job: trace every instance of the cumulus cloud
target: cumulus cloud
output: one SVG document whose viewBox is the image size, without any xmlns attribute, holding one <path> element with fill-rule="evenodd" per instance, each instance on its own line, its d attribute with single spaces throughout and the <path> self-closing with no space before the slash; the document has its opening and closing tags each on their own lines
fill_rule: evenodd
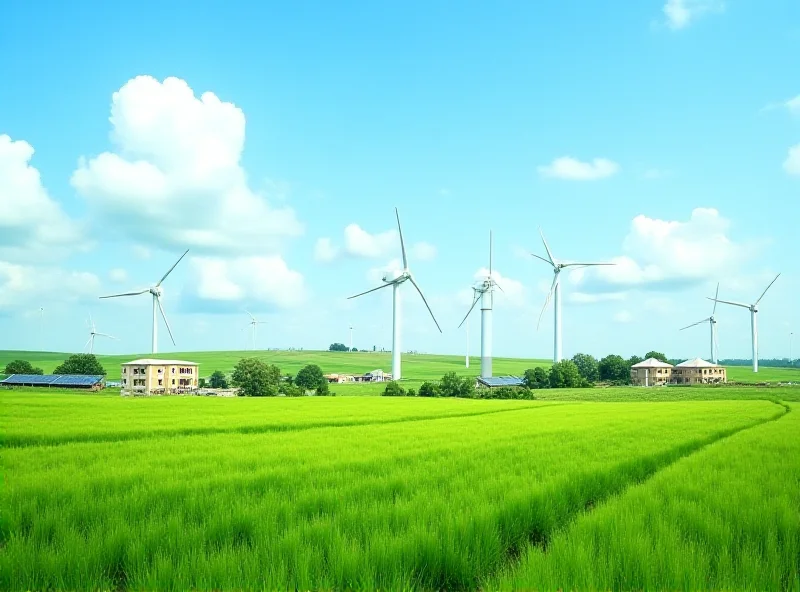
<svg viewBox="0 0 800 592">
<path fill-rule="evenodd" d="M 568 300 L 573 303 L 580 304 L 592 304 L 600 302 L 615 301 L 621 301 L 627 299 L 627 294 L 623 292 L 591 293 L 579 292 L 569 292 L 568 296 Z"/>
<path fill-rule="evenodd" d="M 800 95 L 799 95 L 785 102 L 785 106 L 791 113 L 796 115 L 800 115 Z"/>
<path fill-rule="evenodd" d="M 667 0 L 662 10 L 666 18 L 667 25 L 674 30 L 678 30 L 684 28 L 701 16 L 710 12 L 723 12 L 725 3 L 721 0 Z"/>
<path fill-rule="evenodd" d="M 342 256 L 367 259 L 378 259 L 402 255 L 398 231 L 393 229 L 377 233 L 371 233 L 355 223 L 345 226 L 343 240 L 343 247 L 339 248 L 328 238 L 318 239 L 315 252 L 318 261 L 332 261 Z M 407 253 L 409 261 L 430 261 L 436 257 L 437 251 L 435 246 L 425 241 L 410 244 L 405 236 Z"/>
<path fill-rule="evenodd" d="M 610 259 L 617 265 L 606 267 L 597 267 L 595 273 L 577 276 L 577 283 L 585 293 L 603 291 L 618 292 L 621 288 L 640 287 L 658 287 L 665 288 L 699 283 L 726 274 L 731 274 L 750 253 L 747 247 L 731 240 L 728 235 L 730 224 L 715 208 L 695 208 L 688 221 L 670 221 L 650 218 L 642 214 L 634 218 L 629 231 L 623 242 L 623 255 Z"/>
<path fill-rule="evenodd" d="M 27 266 L 0 261 L 0 309 L 14 309 L 29 308 L 33 302 L 38 305 L 56 301 L 61 304 L 66 303 L 83 302 L 96 299 L 101 285 L 98 277 L 91 273 L 65 270 L 58 268 Z"/>
<path fill-rule="evenodd" d="M 797 144 L 789 149 L 788 155 L 783 164 L 784 169 L 788 174 L 800 176 L 800 144 Z"/>
<path fill-rule="evenodd" d="M 548 165 L 538 167 L 538 171 L 542 176 L 567 180 L 579 180 L 583 181 L 592 180 L 597 180 L 610 177 L 618 173 L 620 169 L 619 165 L 615 162 L 605 158 L 596 158 L 589 162 L 583 162 L 568 156 L 555 159 Z"/>
<path fill-rule="evenodd" d="M 118 283 L 122 283 L 128 281 L 128 275 L 126 270 L 119 268 L 115 268 L 109 271 L 109 278 L 113 281 Z"/>
<path fill-rule="evenodd" d="M 334 260 L 338 254 L 338 250 L 332 243 L 331 239 L 323 236 L 316 241 L 314 252 L 314 259 L 319 262 L 329 262 Z"/>
<path fill-rule="evenodd" d="M 275 208 L 249 187 L 246 174 L 240 163 L 245 137 L 245 115 L 235 104 L 221 101 L 214 93 L 205 92 L 198 98 L 185 81 L 172 77 L 160 82 L 151 76 L 139 76 L 130 80 L 113 94 L 111 106 L 111 139 L 116 151 L 103 153 L 93 158 L 81 158 L 71 180 L 73 186 L 99 214 L 112 221 L 115 230 L 151 247 L 177 250 L 189 247 L 204 254 L 252 255 L 277 250 L 285 239 L 301 235 L 303 228 L 290 208 Z"/>
<path fill-rule="evenodd" d="M 229 260 L 218 257 L 190 257 L 189 298 L 210 303 L 217 309 L 232 308 L 239 307 L 246 302 L 254 302 L 281 309 L 296 308 L 306 303 L 308 296 L 303 277 L 300 273 L 290 269 L 280 256 L 251 256 Z"/>
<path fill-rule="evenodd" d="M 78 224 L 67 216 L 58 203 L 51 198 L 42 184 L 39 171 L 30 164 L 34 151 L 33 147 L 25 141 L 14 141 L 7 135 L 0 135 L 0 232 L 0 256 L 14 261 L 27 261 L 35 259 L 52 258 L 52 254 L 64 254 L 70 250 L 83 244 L 82 232 Z"/>
</svg>

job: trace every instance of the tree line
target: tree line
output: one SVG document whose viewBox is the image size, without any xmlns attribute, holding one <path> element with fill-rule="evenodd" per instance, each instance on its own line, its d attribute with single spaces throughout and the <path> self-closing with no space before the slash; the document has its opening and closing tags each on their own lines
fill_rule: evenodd
<svg viewBox="0 0 800 592">
<path fill-rule="evenodd" d="M 329 382 L 324 376 L 320 367 L 314 364 L 305 365 L 296 375 L 282 374 L 278 365 L 266 363 L 256 358 L 246 358 L 241 360 L 235 365 L 229 381 L 223 372 L 217 370 L 211 375 L 206 386 L 204 379 L 199 385 L 219 389 L 228 388 L 229 384 L 237 389 L 237 395 L 255 397 L 283 396 L 296 397 L 312 393 L 318 396 L 329 396 L 333 395 L 329 388 Z"/>
<path fill-rule="evenodd" d="M 96 357 L 92 354 L 76 354 L 70 356 L 53 370 L 53 375 L 100 375 L 105 376 L 107 373 Z M 33 366 L 29 361 L 23 360 L 15 360 L 8 363 L 2 374 L 9 375 L 15 374 L 44 375 L 43 369 Z"/>
</svg>

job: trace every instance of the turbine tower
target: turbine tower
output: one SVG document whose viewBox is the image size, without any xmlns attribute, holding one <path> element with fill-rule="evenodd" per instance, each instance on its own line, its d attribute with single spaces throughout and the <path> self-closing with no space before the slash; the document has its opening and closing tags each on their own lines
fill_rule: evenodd
<svg viewBox="0 0 800 592">
<path fill-rule="evenodd" d="M 149 292 L 152 296 L 153 305 L 152 320 L 152 353 L 157 353 L 157 310 L 160 311 L 162 317 L 168 330 L 171 340 L 175 346 L 175 342 L 173 336 L 161 303 L 161 298 L 162 292 L 161 285 L 178 264 L 185 256 L 189 250 L 188 248 L 176 262 L 155 285 L 142 291 L 125 293 L 106 296 L 101 296 L 100 299 L 141 295 Z"/>
<path fill-rule="evenodd" d="M 254 352 L 256 349 L 256 329 L 258 324 L 267 324 L 267 321 L 258 321 L 249 311 L 245 310 L 245 312 L 249 315 L 251 319 L 248 324 L 251 328 L 251 334 L 252 348 Z"/>
<path fill-rule="evenodd" d="M 43 320 L 44 308 L 40 306 L 39 311 L 39 333 L 40 351 L 44 351 L 43 338 Z"/>
<path fill-rule="evenodd" d="M 687 326 L 680 329 L 681 331 L 689 328 L 695 326 L 708 322 L 710 326 L 710 342 L 711 360 L 714 364 L 718 364 L 718 350 L 715 313 L 719 289 L 719 284 L 718 282 L 714 299 L 714 303 L 711 316 L 707 318 Z"/>
<path fill-rule="evenodd" d="M 753 372 L 758 372 L 758 341 L 757 322 L 758 304 L 772 285 L 773 285 L 780 275 L 780 272 L 770 283 L 755 303 L 751 304 L 747 304 L 722 300 L 715 298 L 710 300 L 721 303 L 748 309 L 751 314 L 751 326 L 753 366 Z"/>
<path fill-rule="evenodd" d="M 352 350 L 353 344 L 353 327 L 351 324 L 349 327 L 349 352 L 352 353 L 353 349 Z"/>
<path fill-rule="evenodd" d="M 574 267 L 579 268 L 593 266 L 605 266 L 616 265 L 613 263 L 564 263 L 554 258 L 540 228 L 540 233 L 547 255 L 547 259 L 535 254 L 531 254 L 536 258 L 539 259 L 552 266 L 554 274 L 553 282 L 547 296 L 538 321 L 537 328 L 537 332 L 541 322 L 542 316 L 552 297 L 555 296 L 554 301 L 554 353 L 553 357 L 554 363 L 562 361 L 562 334 L 561 311 L 560 272 L 567 267 Z"/>
<path fill-rule="evenodd" d="M 493 278 L 492 267 L 492 234 L 490 230 L 489 239 L 489 266 L 488 275 L 478 285 L 473 286 L 474 296 L 473 303 L 459 326 L 459 329 L 468 318 L 478 301 L 481 300 L 481 378 L 492 378 L 492 325 L 493 293 L 495 287 L 502 289 Z"/>
<path fill-rule="evenodd" d="M 402 253 L 403 269 L 396 277 L 388 280 L 388 273 L 382 277 L 383 285 L 349 297 L 347 299 L 353 299 L 378 290 L 391 286 L 393 293 L 393 312 L 392 329 L 393 333 L 392 344 L 392 380 L 401 380 L 401 341 L 400 337 L 401 319 L 401 305 L 399 287 L 408 280 L 418 292 L 441 334 L 441 329 L 427 301 L 409 269 L 397 207 L 395 209 L 401 249 Z"/>
<path fill-rule="evenodd" d="M 94 340 L 96 336 L 106 337 L 112 339 L 117 340 L 117 338 L 107 334 L 101 333 L 96 331 L 96 327 L 90 313 L 88 324 L 90 331 L 90 335 L 89 339 L 84 347 L 85 352 L 88 346 L 88 353 L 93 354 Z"/>
</svg>

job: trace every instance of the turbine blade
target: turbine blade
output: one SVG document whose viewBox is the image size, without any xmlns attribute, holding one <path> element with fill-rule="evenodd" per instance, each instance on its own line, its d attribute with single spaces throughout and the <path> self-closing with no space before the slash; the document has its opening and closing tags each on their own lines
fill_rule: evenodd
<svg viewBox="0 0 800 592">
<path fill-rule="evenodd" d="M 707 297 L 707 299 L 712 300 L 716 302 L 740 307 L 748 309 L 750 308 L 750 305 L 734 302 L 716 299 L 714 299 Z"/>
<path fill-rule="evenodd" d="M 538 259 L 539 259 L 550 265 L 552 265 L 552 263 L 548 260 L 540 256 L 533 253 L 531 253 L 531 255 Z"/>
<path fill-rule="evenodd" d="M 90 336 L 86 343 L 84 347 L 84 352 L 88 347 L 92 340 L 92 336 Z"/>
<path fill-rule="evenodd" d="M 188 248 L 166 273 L 156 285 L 158 288 L 161 284 L 168 276 L 185 256 L 189 251 L 189 249 Z"/>
<path fill-rule="evenodd" d="M 248 311 L 249 310 L 243 309 L 251 318 L 254 322 L 255 321 L 255 317 Z"/>
<path fill-rule="evenodd" d="M 375 291 L 388 287 L 394 284 L 395 283 L 393 280 L 392 282 L 388 282 L 383 285 L 349 297 L 346 299 L 351 299 L 356 298 Z"/>
<path fill-rule="evenodd" d="M 102 299 L 106 298 L 110 298 L 139 295 L 146 293 L 150 290 L 146 289 L 138 292 L 133 292 L 103 296 L 98 297 Z"/>
<path fill-rule="evenodd" d="M 401 244 L 402 255 L 403 261 L 404 269 L 408 270 L 408 265 L 406 253 L 401 226 L 400 223 L 398 209 L 395 207 L 396 216 L 397 220 L 399 236 Z"/>
<path fill-rule="evenodd" d="M 462 326 L 467 319 L 477 303 L 479 301 L 480 297 L 479 292 L 476 292 L 476 294 L 472 304 L 464 318 L 457 328 L 459 328 Z"/>
<path fill-rule="evenodd" d="M 562 265 L 562 267 L 576 266 L 580 267 L 597 266 L 612 266 L 617 265 L 614 263 L 567 263 Z"/>
<path fill-rule="evenodd" d="M 437 327 L 442 334 L 441 328 L 439 325 L 431 309 L 420 288 L 414 279 L 410 274 L 409 279 L 421 297 Z"/>
<path fill-rule="evenodd" d="M 161 301 L 160 297 L 157 297 L 156 300 L 163 319 L 167 328 L 171 339 L 174 345 L 176 345 L 172 332 L 164 311 Z"/>
<path fill-rule="evenodd" d="M 689 325 L 678 330 L 680 330 L 681 331 L 700 324 L 710 321 L 710 318 L 706 318 L 708 319 L 703 319 L 703 320 Z"/>
<path fill-rule="evenodd" d="M 544 245 L 548 256 L 549 258 L 549 263 L 551 263 L 554 267 L 556 264 L 551 252 L 542 232 L 541 228 L 539 228 L 540 235 L 542 239 Z"/>
<path fill-rule="evenodd" d="M 489 244 L 489 276 L 491 280 L 492 274 L 492 232 L 490 229 Z"/>
<path fill-rule="evenodd" d="M 719 281 L 717 284 L 714 300 L 714 305 L 712 311 L 712 317 L 715 313 L 716 307 L 718 302 L 719 286 Z"/>
<path fill-rule="evenodd" d="M 757 305 L 764 296 L 769 289 L 775 282 L 781 274 L 779 273 L 770 283 L 755 303 Z"/>
<path fill-rule="evenodd" d="M 505 293 L 500 284 L 495 281 L 492 281 L 492 285 L 498 288 L 501 292 Z"/>
<path fill-rule="evenodd" d="M 554 276 L 554 280 L 549 291 L 547 296 L 543 307 L 540 313 L 539 319 L 537 325 L 537 332 L 539 329 L 540 325 L 543 314 L 547 307 L 551 298 L 557 283 L 559 275 L 556 273 Z"/>
<path fill-rule="evenodd" d="M 100 336 L 105 337 L 116 340 L 117 338 L 108 334 L 106 334 L 97 332 L 96 331 L 95 336 Z"/>
</svg>

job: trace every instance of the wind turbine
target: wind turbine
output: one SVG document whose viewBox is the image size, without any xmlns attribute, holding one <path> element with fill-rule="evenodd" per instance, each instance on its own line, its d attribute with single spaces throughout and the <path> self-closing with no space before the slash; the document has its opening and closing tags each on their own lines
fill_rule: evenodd
<svg viewBox="0 0 800 592">
<path fill-rule="evenodd" d="M 353 327 L 351 324 L 349 327 L 349 352 L 352 353 L 353 333 Z"/>
<path fill-rule="evenodd" d="M 162 317 L 168 330 L 171 340 L 175 346 L 175 342 L 173 336 L 161 303 L 161 298 L 162 292 L 161 285 L 178 264 L 185 256 L 189 250 L 188 248 L 175 263 L 153 287 L 137 292 L 132 292 L 99 297 L 100 299 L 130 296 L 136 296 L 142 294 L 148 293 L 152 294 L 153 303 L 152 322 L 152 353 L 157 353 L 157 310 L 160 311 Z"/>
<path fill-rule="evenodd" d="M 97 333 L 95 324 L 90 313 L 89 317 L 89 321 L 88 325 L 90 329 L 90 335 L 89 339 L 84 347 L 84 352 L 88 346 L 89 352 L 91 355 L 93 352 L 94 340 L 96 336 L 106 337 L 112 339 L 117 340 L 117 338 L 107 334 L 98 332 Z"/>
<path fill-rule="evenodd" d="M 547 244 L 541 229 L 539 229 L 540 233 L 547 255 L 547 259 L 533 253 L 532 256 L 545 262 L 553 267 L 554 277 L 553 282 L 547 296 L 537 324 L 537 332 L 541 322 L 542 316 L 551 299 L 555 294 L 554 305 L 554 363 L 562 361 L 562 334 L 561 311 L 560 274 L 563 268 L 570 267 L 609 266 L 616 264 L 612 263 L 563 263 L 554 258 Z"/>
<path fill-rule="evenodd" d="M 44 352 L 43 337 L 43 318 L 44 308 L 40 306 L 39 311 L 40 320 L 39 318 L 39 332 L 40 350 Z"/>
<path fill-rule="evenodd" d="M 245 310 L 246 313 L 251 317 L 251 321 L 247 324 L 249 324 L 251 328 L 252 348 L 254 352 L 256 348 L 256 328 L 258 324 L 267 324 L 267 321 L 258 321 L 249 311 Z"/>
<path fill-rule="evenodd" d="M 780 275 L 780 272 L 770 283 L 755 303 L 751 304 L 747 304 L 722 300 L 715 298 L 710 300 L 726 304 L 740 307 L 748 309 L 751 314 L 752 353 L 753 359 L 753 372 L 758 372 L 758 344 L 757 321 L 758 304 L 772 285 L 773 285 Z"/>
<path fill-rule="evenodd" d="M 410 281 L 422 299 L 434 322 L 441 333 L 441 329 L 427 301 L 409 269 L 397 207 L 395 209 L 404 269 L 395 277 L 387 280 L 389 273 L 385 274 L 382 279 L 385 284 L 347 298 L 353 299 L 378 290 L 391 286 L 393 293 L 393 312 L 392 329 L 393 333 L 392 344 L 392 380 L 401 380 L 401 347 L 400 343 L 401 305 L 399 288 L 405 281 Z"/>
<path fill-rule="evenodd" d="M 711 316 L 707 318 L 687 326 L 680 329 L 681 331 L 707 322 L 710 324 L 711 344 L 711 359 L 714 364 L 718 364 L 718 349 L 716 327 L 716 321 L 714 316 L 716 308 L 719 289 L 719 284 L 718 282 L 714 299 L 714 304 Z"/>
<path fill-rule="evenodd" d="M 459 326 L 459 329 L 468 318 L 478 301 L 481 300 L 481 378 L 488 378 L 492 376 L 492 326 L 493 292 L 495 287 L 502 289 L 493 278 L 492 269 L 492 231 L 489 235 L 489 268 L 488 275 L 473 288 L 474 296 L 473 303 Z"/>
</svg>

